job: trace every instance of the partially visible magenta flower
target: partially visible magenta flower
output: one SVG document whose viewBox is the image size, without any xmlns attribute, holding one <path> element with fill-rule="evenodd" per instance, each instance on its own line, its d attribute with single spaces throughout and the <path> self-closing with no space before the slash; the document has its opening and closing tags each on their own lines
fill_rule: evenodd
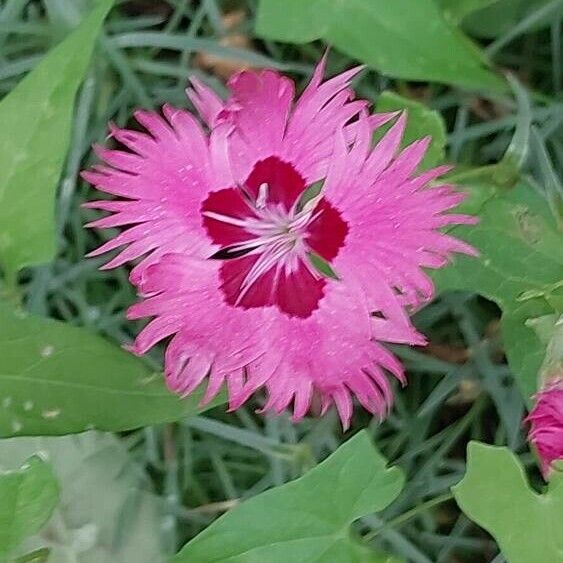
<svg viewBox="0 0 563 563">
<path fill-rule="evenodd" d="M 563 460 L 563 378 L 556 378 L 548 383 L 536 396 L 536 403 L 526 420 L 530 425 L 528 439 L 534 446 L 540 460 L 540 466 L 544 477 L 548 477 L 551 471 L 553 463 L 559 460 Z"/>
<path fill-rule="evenodd" d="M 130 150 L 96 149 L 106 164 L 83 174 L 87 181 L 119 199 L 90 202 L 88 206 L 112 213 L 90 225 L 103 228 L 127 225 L 127 229 L 91 254 L 95 255 L 126 246 L 105 268 L 140 259 L 130 277 L 145 299 L 129 309 L 129 318 L 155 317 L 137 337 L 133 350 L 139 355 L 169 336 L 164 367 L 169 388 L 184 396 L 209 378 L 204 403 L 213 398 L 226 381 L 231 409 L 237 408 L 263 386 L 269 396 L 263 409 L 280 412 L 292 405 L 296 421 L 306 414 L 316 394 L 324 411 L 334 402 L 345 427 L 351 419 L 353 395 L 370 412 L 384 417 L 393 398 L 386 371 L 404 382 L 403 366 L 381 342 L 424 344 L 424 338 L 413 328 L 406 311 L 427 301 L 435 294 L 432 282 L 422 268 L 442 268 L 452 252 L 476 253 L 472 247 L 439 230 L 448 225 L 475 222 L 471 216 L 445 213 L 462 202 L 463 196 L 446 183 L 430 186 L 449 168 L 441 167 L 415 174 L 429 143 L 428 137 L 399 150 L 407 118 L 401 114 L 367 114 L 368 101 L 354 100 L 349 81 L 360 71 L 356 68 L 322 83 L 324 59 L 302 95 L 294 100 L 294 82 L 272 70 L 239 73 L 229 81 L 231 96 L 224 104 L 211 90 L 194 80 L 190 96 L 207 126 L 204 130 L 188 112 L 164 105 L 163 116 L 141 110 L 135 116 L 148 133 L 112 128 L 112 136 Z M 394 124 L 373 149 L 373 129 L 394 120 Z"/>
</svg>

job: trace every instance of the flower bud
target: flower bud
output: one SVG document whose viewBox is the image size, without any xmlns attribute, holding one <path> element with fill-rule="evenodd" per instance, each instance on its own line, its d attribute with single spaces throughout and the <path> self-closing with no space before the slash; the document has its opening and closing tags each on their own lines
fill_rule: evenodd
<svg viewBox="0 0 563 563">
<path fill-rule="evenodd" d="M 530 425 L 528 439 L 535 448 L 540 460 L 540 466 L 543 474 L 547 479 L 553 468 L 553 464 L 559 460 L 563 460 L 563 378 L 559 377 L 549 381 L 545 386 L 536 396 L 536 403 L 526 420 Z"/>
</svg>

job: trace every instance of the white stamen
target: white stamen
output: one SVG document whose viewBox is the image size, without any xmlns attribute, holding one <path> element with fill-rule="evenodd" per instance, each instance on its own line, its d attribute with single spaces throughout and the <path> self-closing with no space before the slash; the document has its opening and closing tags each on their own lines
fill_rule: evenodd
<svg viewBox="0 0 563 563">
<path fill-rule="evenodd" d="M 245 228 L 247 221 L 228 216 L 213 212 L 204 211 L 202 214 L 208 217 L 224 223 L 230 224 L 241 227 L 241 228 Z"/>
<path fill-rule="evenodd" d="M 268 188 L 269 188 L 267 183 L 262 183 L 259 187 L 259 188 L 258 196 L 256 202 L 256 207 L 257 209 L 261 209 L 265 208 L 268 194 Z"/>
<path fill-rule="evenodd" d="M 281 271 L 288 275 L 299 268 L 301 262 L 316 279 L 320 275 L 309 262 L 308 254 L 311 250 L 306 241 L 308 225 L 320 216 L 322 211 L 314 212 L 322 196 L 318 196 L 309 201 L 300 212 L 295 204 L 289 211 L 281 203 L 275 204 L 268 203 L 268 195 L 269 187 L 267 183 L 261 183 L 253 210 L 254 216 L 244 218 L 237 218 L 210 211 L 202 212 L 206 217 L 241 228 L 248 233 L 249 239 L 229 247 L 232 252 L 248 251 L 248 255 L 258 255 L 257 259 L 246 275 L 240 287 L 237 303 L 239 303 L 258 280 L 262 276 L 274 269 L 273 286 L 277 286 Z"/>
<path fill-rule="evenodd" d="M 285 257 L 289 255 L 287 247 L 283 242 L 266 248 L 256 262 L 252 267 L 243 281 L 241 285 L 241 294 L 237 301 L 240 301 L 244 295 L 257 280 Z"/>
<path fill-rule="evenodd" d="M 309 212 L 313 210 L 317 205 L 322 198 L 324 194 L 319 194 L 313 198 L 310 199 L 303 207 L 303 212 Z"/>
</svg>

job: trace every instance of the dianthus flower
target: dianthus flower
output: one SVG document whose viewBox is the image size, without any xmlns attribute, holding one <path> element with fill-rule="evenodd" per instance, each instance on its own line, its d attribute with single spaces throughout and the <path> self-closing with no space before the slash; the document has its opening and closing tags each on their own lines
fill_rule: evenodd
<svg viewBox="0 0 563 563">
<path fill-rule="evenodd" d="M 118 199 L 90 202 L 87 206 L 112 213 L 90 224 L 98 228 L 128 227 L 120 234 L 93 252 L 93 256 L 125 246 L 104 268 L 111 268 L 136 260 L 130 279 L 145 299 L 129 308 L 129 318 L 154 317 L 137 337 L 133 349 L 139 355 L 166 338 L 165 373 L 169 389 L 186 396 L 208 378 L 203 403 L 210 401 L 226 382 L 231 410 L 237 408 L 261 387 L 268 391 L 264 409 L 279 412 L 292 406 L 295 421 L 305 416 L 315 395 L 323 412 L 334 403 L 345 427 L 351 419 L 353 396 L 370 412 L 384 417 L 393 397 L 386 371 L 404 383 L 404 371 L 399 361 L 382 343 L 424 344 L 424 339 L 411 325 L 407 311 L 433 298 L 433 283 L 423 269 L 444 267 L 452 252 L 475 254 L 474 248 L 439 230 L 449 225 L 474 222 L 470 216 L 446 213 L 464 199 L 451 185 L 434 182 L 449 169 L 443 166 L 417 174 L 416 170 L 428 147 L 428 137 L 399 150 L 407 117 L 393 113 L 367 115 L 368 101 L 354 100 L 350 82 L 360 69 L 352 69 L 323 82 L 324 59 L 301 96 L 295 100 L 293 81 L 272 70 L 240 72 L 229 81 L 230 97 L 225 103 L 198 80 L 188 92 L 204 123 L 204 127 L 189 112 L 164 105 L 163 116 L 143 110 L 134 115 L 146 132 L 111 127 L 111 135 L 128 150 L 95 149 L 105 164 L 84 173 L 85 180 Z M 375 147 L 371 146 L 375 128 L 393 123 Z"/>
<path fill-rule="evenodd" d="M 540 465 L 543 475 L 547 478 L 551 472 L 553 463 L 559 460 L 563 460 L 563 379 L 555 378 L 547 383 L 544 387 L 536 396 L 536 403 L 526 420 L 530 425 L 528 439 L 535 447 L 540 461 Z"/>
</svg>

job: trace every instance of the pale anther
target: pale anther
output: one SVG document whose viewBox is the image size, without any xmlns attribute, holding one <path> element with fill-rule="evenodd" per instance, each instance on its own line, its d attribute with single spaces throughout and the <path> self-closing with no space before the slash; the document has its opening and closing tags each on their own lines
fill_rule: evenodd
<svg viewBox="0 0 563 563">
<path fill-rule="evenodd" d="M 259 209 L 263 209 L 266 205 L 268 194 L 268 188 L 269 188 L 267 183 L 262 183 L 259 187 L 258 195 L 257 197 L 256 204 L 256 208 Z"/>
</svg>

